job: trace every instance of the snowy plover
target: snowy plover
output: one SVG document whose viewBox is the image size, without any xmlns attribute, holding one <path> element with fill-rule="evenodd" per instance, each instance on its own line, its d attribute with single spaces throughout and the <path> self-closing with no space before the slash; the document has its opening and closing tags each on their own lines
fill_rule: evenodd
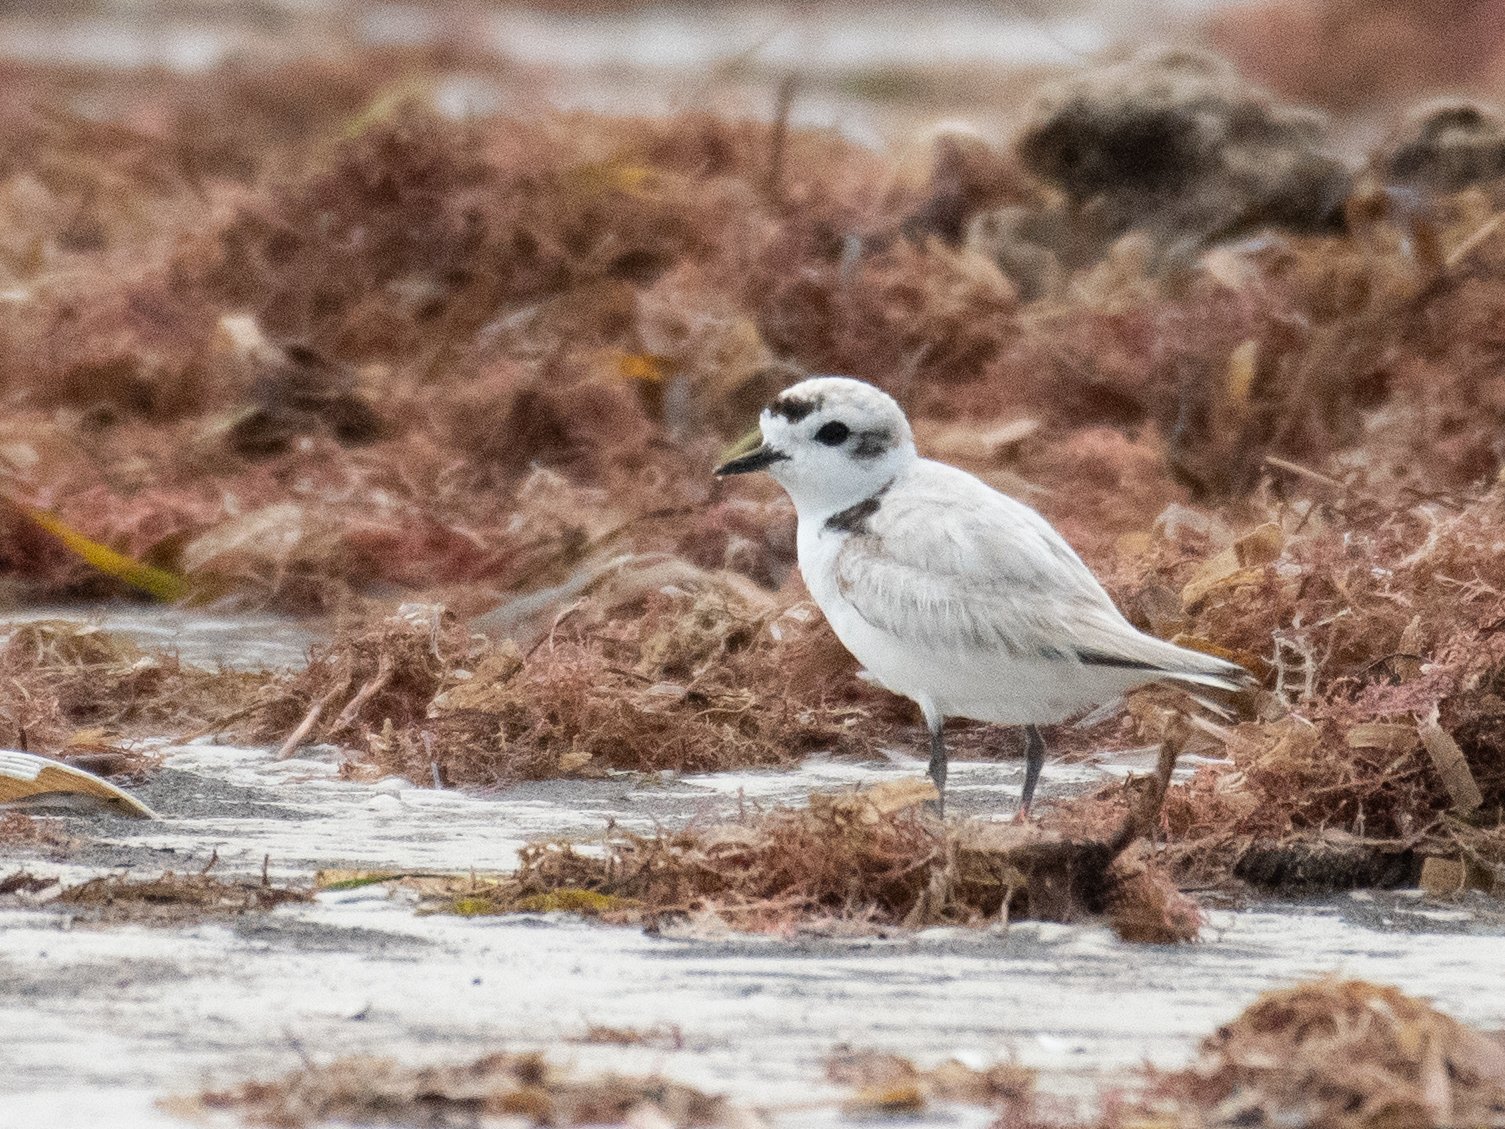
<svg viewBox="0 0 1505 1129">
<path fill-rule="evenodd" d="M 1026 726 L 1026 770 L 1020 811 L 1027 814 L 1044 759 L 1045 745 L 1036 725 L 1057 723 L 1146 683 L 1168 681 L 1232 690 L 1248 684 L 1250 677 L 1240 666 L 1145 635 L 1130 624 L 1070 546 L 1037 512 L 958 468 L 918 457 L 905 413 L 891 397 L 869 384 L 840 376 L 803 380 L 781 394 L 760 414 L 761 446 L 718 467 L 717 476 L 766 470 L 787 490 L 798 513 L 798 560 L 805 582 L 840 640 L 881 685 L 918 703 L 930 731 L 930 775 L 943 797 L 947 771 L 943 720 L 954 717 Z"/>
</svg>

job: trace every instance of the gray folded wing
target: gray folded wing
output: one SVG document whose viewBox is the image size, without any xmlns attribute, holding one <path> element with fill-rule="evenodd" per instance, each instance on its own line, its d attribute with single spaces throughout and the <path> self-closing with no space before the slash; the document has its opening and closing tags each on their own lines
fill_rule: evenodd
<svg viewBox="0 0 1505 1129">
<path fill-rule="evenodd" d="M 1066 542 L 1035 511 L 968 478 L 966 486 L 951 480 L 936 490 L 907 490 L 886 496 L 864 531 L 849 537 L 835 560 L 837 589 L 865 621 L 910 645 L 964 658 L 993 651 L 1014 657 L 1140 669 L 1150 674 L 1221 685 L 1238 682 L 1242 668 L 1140 633 L 1122 616 L 1100 584 Z"/>
</svg>

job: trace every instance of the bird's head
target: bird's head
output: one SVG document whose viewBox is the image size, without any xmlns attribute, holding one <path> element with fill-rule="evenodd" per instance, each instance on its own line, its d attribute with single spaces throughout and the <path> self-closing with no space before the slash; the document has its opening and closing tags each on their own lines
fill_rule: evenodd
<svg viewBox="0 0 1505 1129">
<path fill-rule="evenodd" d="M 804 380 L 781 393 L 761 412 L 757 445 L 722 464 L 715 473 L 722 476 L 766 470 L 786 489 L 802 517 L 835 513 L 867 499 L 888 484 L 916 457 L 911 430 L 903 411 L 891 397 L 872 385 L 851 378 L 828 376 Z"/>
</svg>

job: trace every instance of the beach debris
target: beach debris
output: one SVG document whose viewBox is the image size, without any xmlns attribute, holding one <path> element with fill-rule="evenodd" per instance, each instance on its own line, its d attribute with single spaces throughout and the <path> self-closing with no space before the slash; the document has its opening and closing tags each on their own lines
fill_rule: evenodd
<svg viewBox="0 0 1505 1129">
<path fill-rule="evenodd" d="M 1449 1129 L 1456 1126 L 1492 1126 L 1505 1121 L 1505 1042 L 1468 1027 L 1396 988 L 1354 980 L 1325 979 L 1268 992 L 1202 1042 L 1197 1060 L 1185 1070 L 1152 1076 L 1151 1093 L 1142 1110 L 1125 1111 L 1122 1124 L 1153 1124 L 1156 1113 L 1178 1127 L 1307 1125 L 1335 1129 Z"/>
<path fill-rule="evenodd" d="M 0 652 L 0 741 L 48 752 L 53 758 L 106 775 L 142 775 L 154 766 L 157 758 L 129 746 L 132 737 L 159 737 L 172 728 L 201 728 L 246 708 L 271 677 L 263 673 L 205 669 L 184 662 L 173 652 L 145 649 L 126 637 L 89 623 L 43 619 L 9 625 Z"/>
<path fill-rule="evenodd" d="M 335 743 L 348 750 L 348 771 L 357 777 L 399 773 L 421 784 L 488 785 L 515 779 L 600 775 L 612 769 L 693 771 L 785 762 L 808 751 L 858 749 L 859 725 L 870 717 L 849 662 L 836 661 L 837 679 L 809 677 L 827 650 L 806 609 L 777 610 L 739 585 L 685 566 L 668 570 L 644 560 L 630 570 L 609 575 L 568 604 L 551 634 L 525 655 L 513 642 L 472 634 L 444 609 L 420 618 L 392 617 L 313 649 L 307 669 L 284 678 L 264 697 L 252 730 L 262 739 L 278 742 L 283 758 L 310 742 Z M 678 588 L 692 573 L 701 590 Z M 635 573 L 653 582 L 635 584 Z"/>
<path fill-rule="evenodd" d="M 1182 637 L 1214 640 L 1231 653 L 1264 654 L 1268 691 L 1249 717 L 1228 725 L 1200 721 L 1198 729 L 1227 760 L 1203 766 L 1168 794 L 1163 816 L 1172 873 L 1184 884 L 1232 874 L 1265 889 L 1335 889 L 1416 884 L 1425 858 L 1481 860 L 1488 868 L 1505 861 L 1505 826 L 1499 821 L 1505 781 L 1498 758 L 1497 679 L 1505 660 L 1497 625 L 1504 609 L 1491 591 L 1465 585 L 1456 596 L 1447 578 L 1505 534 L 1499 486 L 1491 486 L 1451 511 L 1378 512 L 1375 524 L 1348 522 L 1324 527 L 1282 525 L 1280 537 L 1260 535 L 1262 564 L 1239 565 L 1231 532 L 1221 547 L 1191 525 L 1177 525 L 1165 543 L 1200 546 L 1198 564 L 1184 557 L 1155 582 L 1137 581 L 1152 595 L 1180 585 L 1192 598 L 1174 610 L 1156 594 L 1154 607 Z M 1091 823 L 1090 808 L 1115 802 L 1111 785 L 1093 799 L 1065 801 L 1069 824 Z M 1154 730 L 1140 706 L 1130 702 L 1139 731 Z M 1203 592 L 1196 583 L 1226 577 L 1222 586 Z"/>
<path fill-rule="evenodd" d="M 1193 939 L 1202 921 L 1198 908 L 1159 873 L 1152 855 L 1132 845 L 1154 822 L 1162 787 L 1149 780 L 1132 811 L 1104 838 L 1072 839 L 1032 824 L 942 823 L 929 813 L 934 786 L 921 779 L 894 781 L 848 792 L 812 794 L 808 807 L 749 812 L 732 822 L 645 835 L 611 827 L 599 839 L 544 841 L 522 847 L 518 870 L 507 875 L 414 875 L 325 873 L 319 887 L 334 890 L 375 883 L 396 883 L 417 893 L 421 910 L 471 915 L 570 911 L 618 923 L 664 928 L 679 922 L 717 922 L 745 931 L 778 933 L 831 927 L 874 931 L 950 924 L 980 927 L 1024 919 L 1074 921 L 1103 916 L 1125 939 L 1161 943 Z"/>
<path fill-rule="evenodd" d="M 230 591 L 275 585 L 284 592 L 296 586 L 303 577 L 316 577 L 321 569 L 343 550 L 341 523 L 315 501 L 280 501 L 235 514 L 184 540 L 176 555 L 184 573 L 202 587 Z"/>
<path fill-rule="evenodd" d="M 284 905 L 309 902 L 312 894 L 304 889 L 273 884 L 267 876 L 247 879 L 221 878 L 208 873 L 216 860 L 212 857 L 208 867 L 197 873 L 164 872 L 156 877 L 142 878 L 123 873 L 102 875 L 69 885 L 54 877 L 32 876 L 21 871 L 0 879 L 0 894 L 16 895 L 22 904 L 65 908 L 75 917 L 93 924 L 127 924 L 170 925 L 270 911 Z"/>
<path fill-rule="evenodd" d="M 1232 866 L 1233 876 L 1257 888 L 1274 892 L 1320 892 L 1349 889 L 1390 889 L 1425 884 L 1425 860 L 1420 859 L 1413 845 L 1403 840 L 1385 840 L 1361 837 L 1335 828 L 1258 842 L 1243 847 Z"/>
<path fill-rule="evenodd" d="M 169 570 L 139 561 L 83 534 L 52 513 L 0 494 L 0 504 L 23 516 L 26 520 L 53 537 L 70 553 L 100 573 L 163 602 L 174 603 L 187 599 L 192 593 L 192 587 L 187 579 Z"/>
<path fill-rule="evenodd" d="M 99 876 L 61 889 L 55 903 L 72 908 L 93 922 L 164 924 L 268 911 L 281 906 L 311 901 L 311 894 L 307 890 L 273 884 L 265 875 L 252 879 L 219 878 L 205 871 L 198 873 L 177 873 L 169 870 L 154 878 L 140 878 L 124 874 Z"/>
<path fill-rule="evenodd" d="M 1437 194 L 1455 193 L 1476 184 L 1491 184 L 1505 177 L 1505 121 L 1497 108 L 1469 100 L 1451 99 L 1427 103 L 1410 111 L 1377 156 L 1378 171 L 1386 181 Z"/>
<path fill-rule="evenodd" d="M 1148 52 L 1124 62 L 1091 69 L 1041 93 L 1015 143 L 1024 166 L 1064 191 L 1075 212 L 1100 229 L 1104 245 L 1132 228 L 1147 231 L 1163 246 L 1189 248 L 1271 227 L 1308 231 L 1338 230 L 1351 177 L 1344 165 L 1327 151 L 1326 122 L 1318 115 L 1281 104 L 1243 79 L 1230 65 L 1213 55 L 1174 49 Z"/>
<path fill-rule="evenodd" d="M 155 812 L 143 802 L 99 776 L 68 764 L 27 753 L 0 749 L 0 804 L 12 803 L 62 795 L 84 796 L 103 802 L 139 818 L 158 818 Z"/>
<path fill-rule="evenodd" d="M 452 1125 L 500 1122 L 529 1126 L 620 1126 L 630 1129 L 652 1126 L 667 1129 L 755 1129 L 765 1123 L 760 1116 L 725 1099 L 661 1077 L 612 1074 L 584 1075 L 558 1067 L 538 1052 L 492 1052 L 463 1065 L 411 1066 L 377 1056 L 346 1057 L 320 1064 L 310 1063 L 282 1077 L 169 1099 L 162 1104 L 171 1111 L 190 1116 L 225 1111 L 238 1115 L 250 1124 L 292 1129 L 330 1124 L 363 1125 Z"/>
<path fill-rule="evenodd" d="M 928 1069 L 918 1067 L 912 1060 L 892 1052 L 842 1046 L 834 1049 L 826 1059 L 826 1076 L 831 1082 L 854 1089 L 842 1108 L 851 1116 L 911 1114 L 923 1111 L 931 1102 L 950 1102 L 999 1109 L 1001 1124 L 1029 1124 L 1025 1119 L 1034 1113 L 1036 1072 L 1017 1063 L 1003 1062 L 979 1069 L 953 1058 Z"/>
<path fill-rule="evenodd" d="M 0 876 L 0 897 L 13 897 L 22 904 L 38 904 L 54 898 L 60 888 L 60 882 L 54 877 L 43 877 L 35 875 L 23 869 L 4 876 Z"/>
<path fill-rule="evenodd" d="M 215 339 L 231 363 L 241 366 L 240 381 L 249 385 L 250 406 L 240 412 L 226 430 L 226 440 L 233 451 L 250 458 L 266 458 L 285 451 L 301 435 L 326 434 L 345 446 L 369 443 L 379 438 L 387 426 L 360 388 L 360 374 L 349 365 L 337 362 L 301 342 L 274 343 L 265 336 L 253 315 L 241 314 L 221 317 Z"/>
<path fill-rule="evenodd" d="M 961 246 L 974 216 L 1009 202 L 1028 200 L 1032 195 L 1027 176 L 1008 154 L 990 144 L 978 131 L 962 123 L 943 123 L 930 129 L 929 164 L 922 199 L 899 225 L 904 234 L 913 239 L 936 238 L 951 246 Z"/>
<path fill-rule="evenodd" d="M 680 1025 L 671 1023 L 659 1023 L 646 1028 L 626 1027 L 592 1024 L 571 1041 L 587 1044 L 623 1046 L 648 1046 L 671 1050 L 683 1050 L 686 1045 L 686 1037 Z"/>
<path fill-rule="evenodd" d="M 1442 897 L 1460 894 L 1470 890 L 1492 893 L 1505 888 L 1505 871 L 1485 864 L 1472 858 L 1448 858 L 1433 856 L 1423 859 L 1418 882 L 1419 887 L 1431 895 Z"/>
<path fill-rule="evenodd" d="M 1418 725 L 1422 743 L 1441 777 L 1453 804 L 1453 810 L 1464 817 L 1479 809 L 1483 799 L 1464 755 L 1457 741 L 1439 725 L 1439 709 L 1436 705 Z"/>
<path fill-rule="evenodd" d="M 77 844 L 74 838 L 51 825 L 52 821 L 39 819 L 22 811 L 2 811 L 0 815 L 0 847 L 36 847 L 44 849 L 65 851 Z"/>
</svg>

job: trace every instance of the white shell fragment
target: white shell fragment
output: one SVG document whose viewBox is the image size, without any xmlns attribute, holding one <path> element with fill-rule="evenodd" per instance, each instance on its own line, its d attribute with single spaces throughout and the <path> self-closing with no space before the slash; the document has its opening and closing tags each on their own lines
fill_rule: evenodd
<svg viewBox="0 0 1505 1129">
<path fill-rule="evenodd" d="M 63 763 L 27 753 L 0 749 L 0 804 L 60 793 L 90 796 L 119 807 L 129 814 L 141 818 L 153 819 L 159 817 L 151 808 L 101 777 Z"/>
</svg>

